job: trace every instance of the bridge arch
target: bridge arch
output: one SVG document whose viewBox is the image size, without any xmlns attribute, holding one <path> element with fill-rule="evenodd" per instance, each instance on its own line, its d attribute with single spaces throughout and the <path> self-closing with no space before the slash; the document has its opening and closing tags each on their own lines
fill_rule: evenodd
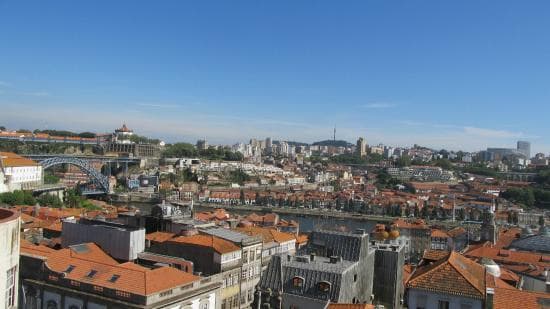
<svg viewBox="0 0 550 309">
<path fill-rule="evenodd" d="M 86 160 L 78 158 L 72 157 L 52 157 L 54 158 L 49 158 L 42 161 L 40 163 L 44 169 L 46 169 L 56 165 L 66 164 L 70 164 L 78 167 L 82 171 L 89 176 L 94 184 L 98 187 L 99 191 L 103 191 L 105 193 L 109 193 L 109 181 L 108 177 L 102 174 L 98 171 Z"/>
</svg>

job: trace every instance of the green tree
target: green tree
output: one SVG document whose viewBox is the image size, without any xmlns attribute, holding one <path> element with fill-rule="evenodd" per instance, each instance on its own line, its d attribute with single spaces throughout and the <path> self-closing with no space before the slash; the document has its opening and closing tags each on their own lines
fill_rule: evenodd
<svg viewBox="0 0 550 309">
<path fill-rule="evenodd" d="M 412 165 L 411 164 L 411 157 L 407 155 L 402 155 L 401 157 L 396 160 L 395 161 L 396 166 L 400 167 L 404 167 Z"/>
</svg>

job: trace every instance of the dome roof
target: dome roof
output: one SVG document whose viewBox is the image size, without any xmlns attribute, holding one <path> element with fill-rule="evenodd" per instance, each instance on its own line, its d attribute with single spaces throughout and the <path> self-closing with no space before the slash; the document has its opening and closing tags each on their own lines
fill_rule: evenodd
<svg viewBox="0 0 550 309">
<path fill-rule="evenodd" d="M 487 272 L 495 277 L 500 277 L 501 273 L 501 271 L 499 265 L 495 263 L 492 259 L 486 258 L 482 258 L 480 262 L 486 268 Z"/>
</svg>

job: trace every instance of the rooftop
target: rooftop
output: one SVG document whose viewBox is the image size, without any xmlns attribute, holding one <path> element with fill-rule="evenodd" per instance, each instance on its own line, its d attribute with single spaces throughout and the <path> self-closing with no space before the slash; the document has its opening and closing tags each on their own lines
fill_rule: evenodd
<svg viewBox="0 0 550 309">
<path fill-rule="evenodd" d="M 66 279 L 138 295 L 146 296 L 199 280 L 198 277 L 170 267 L 162 267 L 154 269 L 149 269 L 129 262 L 120 264 L 111 258 L 94 244 L 84 244 L 57 251 L 34 245 L 27 242 L 22 245 L 21 254 L 46 260 L 45 266 L 53 272 L 62 275 Z"/>
<path fill-rule="evenodd" d="M 0 166 L 7 167 L 17 167 L 34 166 L 38 166 L 40 165 L 36 162 L 32 160 L 25 158 L 14 153 L 8 152 L 0 152 Z"/>
<path fill-rule="evenodd" d="M 417 268 L 407 283 L 407 287 L 424 290 L 453 295 L 458 295 L 478 299 L 483 299 L 485 295 L 485 268 L 481 265 L 455 252 L 450 252 L 446 258 L 429 265 Z"/>
<path fill-rule="evenodd" d="M 217 253 L 222 254 L 228 253 L 241 250 L 238 246 L 231 242 L 221 238 L 211 235 L 195 235 L 191 236 L 180 236 L 170 239 L 169 242 L 200 246 L 204 247 L 208 247 L 214 249 Z"/>
</svg>

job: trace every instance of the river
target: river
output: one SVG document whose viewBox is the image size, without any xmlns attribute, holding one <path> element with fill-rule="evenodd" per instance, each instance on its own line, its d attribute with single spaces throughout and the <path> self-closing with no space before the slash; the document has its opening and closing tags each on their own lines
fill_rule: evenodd
<svg viewBox="0 0 550 309">
<path fill-rule="evenodd" d="M 348 218 L 337 218 L 331 217 L 309 216 L 305 215 L 301 216 L 292 214 L 280 214 L 278 218 L 288 221 L 293 220 L 299 223 L 300 227 L 300 232 L 310 232 L 316 228 L 333 230 L 352 231 L 359 229 L 365 229 L 365 231 L 370 232 L 374 227 L 376 223 L 375 221 L 371 221 Z M 140 203 L 131 203 L 126 206 L 132 206 L 137 208 L 144 214 L 149 214 L 152 204 Z M 230 209 L 228 212 L 242 216 L 251 214 L 253 211 L 237 210 Z M 195 212 L 212 211 L 212 208 L 203 207 L 199 206 L 195 206 Z"/>
</svg>

